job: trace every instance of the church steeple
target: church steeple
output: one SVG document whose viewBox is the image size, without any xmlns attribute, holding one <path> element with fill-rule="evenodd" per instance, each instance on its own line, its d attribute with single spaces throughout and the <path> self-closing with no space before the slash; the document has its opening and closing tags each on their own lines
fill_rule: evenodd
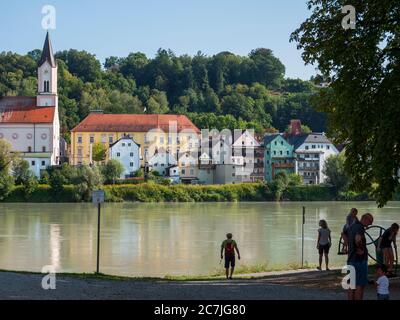
<svg viewBox="0 0 400 320">
<path fill-rule="evenodd" d="M 38 87 L 37 106 L 57 106 L 57 64 L 54 56 L 50 39 L 49 33 L 47 32 L 41 58 L 38 64 Z"/>
<path fill-rule="evenodd" d="M 50 38 L 48 30 L 47 33 L 45 41 L 42 52 L 41 59 L 39 60 L 38 67 L 42 66 L 46 61 L 49 63 L 52 68 L 55 68 L 56 66 L 56 61 L 54 57 L 51 43 Z"/>
</svg>

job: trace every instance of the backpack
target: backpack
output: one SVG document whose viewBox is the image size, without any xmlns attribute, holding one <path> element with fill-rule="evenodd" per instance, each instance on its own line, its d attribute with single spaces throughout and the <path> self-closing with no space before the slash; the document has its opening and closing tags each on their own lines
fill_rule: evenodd
<svg viewBox="0 0 400 320">
<path fill-rule="evenodd" d="M 233 241 L 227 241 L 225 245 L 225 253 L 226 255 L 230 255 L 234 254 L 234 246 Z"/>
</svg>

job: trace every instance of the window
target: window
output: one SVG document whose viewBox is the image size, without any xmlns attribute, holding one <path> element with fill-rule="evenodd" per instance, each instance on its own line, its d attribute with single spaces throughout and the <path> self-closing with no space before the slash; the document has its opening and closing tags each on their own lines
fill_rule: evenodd
<svg viewBox="0 0 400 320">
<path fill-rule="evenodd" d="M 49 85 L 49 81 L 44 81 L 44 92 L 50 92 Z"/>
<path fill-rule="evenodd" d="M 282 140 L 281 143 L 282 147 L 284 143 L 283 142 Z"/>
<path fill-rule="evenodd" d="M 90 140 L 89 138 L 90 143 L 94 143 L 94 136 L 90 136 Z"/>
<path fill-rule="evenodd" d="M 120 157 L 120 153 L 118 151 L 117 156 L 118 157 Z"/>
<path fill-rule="evenodd" d="M 274 151 L 273 154 L 276 155 L 276 151 Z"/>
<path fill-rule="evenodd" d="M 283 155 L 283 151 L 280 151 L 280 155 Z"/>
<path fill-rule="evenodd" d="M 34 166 L 35 166 L 35 161 L 31 161 L 31 165 Z"/>
<path fill-rule="evenodd" d="M 160 137 L 160 143 L 163 144 L 164 144 L 164 137 Z"/>
<path fill-rule="evenodd" d="M 113 137 L 111 134 L 109 137 L 109 143 L 112 144 L 113 142 Z"/>
<path fill-rule="evenodd" d="M 133 145 L 130 143 L 128 143 L 128 147 L 131 147 Z"/>
<path fill-rule="evenodd" d="M 125 147 L 125 143 L 122 143 L 122 147 Z"/>
<path fill-rule="evenodd" d="M 312 149 L 315 149 L 317 147 L 314 145 L 312 145 Z"/>
<path fill-rule="evenodd" d="M 133 167 L 134 165 L 134 163 L 132 162 L 130 162 L 130 167 Z"/>
<path fill-rule="evenodd" d="M 80 144 L 82 143 L 82 136 L 78 136 L 77 139 L 77 143 Z"/>
<path fill-rule="evenodd" d="M 277 145 L 277 141 L 274 142 L 275 146 Z"/>
<path fill-rule="evenodd" d="M 328 149 L 329 151 L 330 147 L 329 145 L 328 145 L 326 145 L 326 149 Z"/>
<path fill-rule="evenodd" d="M 46 152 L 46 147 L 44 145 L 42 148 L 42 152 Z"/>
<path fill-rule="evenodd" d="M 43 168 L 46 164 L 45 161 L 42 161 L 41 164 Z"/>
<path fill-rule="evenodd" d="M 28 148 L 28 152 L 31 153 L 32 151 L 32 147 L 30 145 Z"/>
<path fill-rule="evenodd" d="M 132 151 L 130 154 L 130 157 L 133 157 L 134 155 L 134 153 Z"/>
<path fill-rule="evenodd" d="M 190 169 L 190 174 L 193 175 L 194 175 L 194 169 Z"/>
<path fill-rule="evenodd" d="M 309 146 L 305 146 L 305 150 L 309 150 Z"/>
<path fill-rule="evenodd" d="M 82 148 L 78 148 L 78 156 L 82 156 Z"/>
<path fill-rule="evenodd" d="M 289 155 L 289 151 L 287 151 L 287 155 Z"/>
<path fill-rule="evenodd" d="M 183 169 L 181 170 L 182 174 L 185 174 L 186 170 L 185 172 L 185 169 Z"/>
<path fill-rule="evenodd" d="M 268 156 L 270 153 L 269 151 L 266 152 Z"/>
<path fill-rule="evenodd" d="M 163 163 L 162 162 L 161 167 L 164 167 L 166 165 Z"/>
<path fill-rule="evenodd" d="M 102 143 L 106 143 L 107 139 L 107 136 L 106 135 L 102 135 L 101 137 Z"/>
</svg>

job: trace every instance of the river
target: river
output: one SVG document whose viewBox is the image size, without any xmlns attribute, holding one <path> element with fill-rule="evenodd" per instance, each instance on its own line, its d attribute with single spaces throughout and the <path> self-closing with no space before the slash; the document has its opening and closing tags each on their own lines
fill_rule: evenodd
<svg viewBox="0 0 400 320">
<path fill-rule="evenodd" d="M 313 264 L 317 263 L 316 239 L 319 219 L 326 219 L 332 232 L 333 244 L 330 257 L 333 264 L 339 266 L 344 264 L 346 258 L 337 255 L 337 244 L 346 215 L 352 207 L 358 208 L 360 213 L 370 212 L 374 215 L 376 224 L 388 227 L 391 223 L 400 221 L 400 202 L 393 202 L 381 210 L 372 202 L 308 202 L 302 203 L 173 203 L 152 204 L 132 203 L 108 203 L 102 205 L 100 271 L 108 274 L 134 276 L 193 275 L 210 273 L 220 266 L 219 252 L 221 243 L 227 232 L 232 232 L 242 254 L 242 259 L 239 264 L 252 265 L 263 263 L 275 268 L 301 262 L 302 207 L 306 206 L 305 240 L 304 261 Z M 93 272 L 96 267 L 97 208 L 91 204 L 2 204 L 0 206 L 0 269 L 12 270 L 39 271 L 46 265 L 51 265 L 59 272 Z"/>
</svg>

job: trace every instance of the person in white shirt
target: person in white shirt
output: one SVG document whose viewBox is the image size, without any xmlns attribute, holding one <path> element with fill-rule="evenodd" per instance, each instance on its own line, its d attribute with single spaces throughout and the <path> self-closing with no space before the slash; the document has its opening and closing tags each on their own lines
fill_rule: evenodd
<svg viewBox="0 0 400 320">
<path fill-rule="evenodd" d="M 380 265 L 377 267 L 376 274 L 376 278 L 377 296 L 378 300 L 388 300 L 390 299 L 389 292 L 389 280 L 387 276 L 386 275 L 387 273 L 387 269 L 386 265 Z"/>
</svg>

